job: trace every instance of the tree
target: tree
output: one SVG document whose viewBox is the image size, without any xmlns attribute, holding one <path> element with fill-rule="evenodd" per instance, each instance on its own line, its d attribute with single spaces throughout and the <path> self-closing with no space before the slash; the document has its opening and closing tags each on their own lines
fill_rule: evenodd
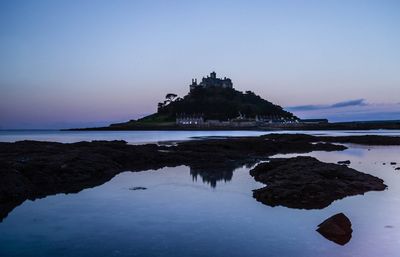
<svg viewBox="0 0 400 257">
<path fill-rule="evenodd" d="M 174 102 L 174 101 L 177 97 L 177 95 L 173 93 L 169 93 L 165 96 L 166 100 L 164 102 L 164 106 L 168 105 L 169 103 Z"/>
<path fill-rule="evenodd" d="M 168 93 L 165 98 L 170 102 L 171 102 L 178 96 L 176 94 L 172 93 Z"/>
<path fill-rule="evenodd" d="M 160 110 L 164 107 L 164 103 L 160 103 L 162 102 L 158 103 L 158 110 Z"/>
</svg>

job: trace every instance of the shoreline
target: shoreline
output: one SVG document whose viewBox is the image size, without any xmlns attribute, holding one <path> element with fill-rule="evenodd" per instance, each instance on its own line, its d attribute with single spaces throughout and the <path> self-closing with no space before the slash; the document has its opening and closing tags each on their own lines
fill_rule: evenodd
<svg viewBox="0 0 400 257">
<path fill-rule="evenodd" d="M 348 122 L 326 123 L 278 123 L 266 125 L 252 126 L 180 126 L 173 124 L 174 125 L 149 124 L 113 125 L 106 127 L 80 128 L 62 129 L 60 131 L 135 131 L 139 130 L 146 131 L 162 130 L 171 131 L 175 130 L 180 131 L 211 131 L 215 130 L 219 131 L 223 130 L 230 131 L 241 131 L 245 130 L 260 131 L 282 131 L 305 130 L 377 130 L 381 129 L 394 130 L 400 130 L 400 121 L 394 120 L 396 121 L 385 121 L 363 122 Z"/>
</svg>

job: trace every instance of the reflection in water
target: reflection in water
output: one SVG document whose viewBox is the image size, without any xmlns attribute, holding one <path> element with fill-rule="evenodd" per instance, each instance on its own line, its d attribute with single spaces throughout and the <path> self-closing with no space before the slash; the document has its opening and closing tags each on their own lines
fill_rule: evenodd
<svg viewBox="0 0 400 257">
<path fill-rule="evenodd" d="M 385 257 L 398 256 L 399 251 L 400 225 L 400 173 L 394 171 L 394 167 L 381 163 L 400 162 L 399 147 L 371 147 L 370 151 L 362 147 L 351 146 L 348 150 L 341 152 L 315 152 L 307 154 L 317 158 L 321 161 L 335 163 L 340 160 L 351 160 L 350 167 L 383 178 L 389 189 L 383 192 L 369 192 L 364 195 L 349 197 L 336 201 L 325 209 L 308 211 L 281 207 L 268 207 L 252 199 L 252 190 L 263 186 L 249 175 L 248 169 L 232 170 L 232 176 L 227 184 L 222 182 L 230 174 L 227 169 L 217 178 L 211 179 L 207 176 L 212 167 L 193 167 L 181 166 L 153 171 L 121 173 L 103 185 L 82 191 L 76 194 L 60 194 L 33 201 L 26 201 L 16 208 L 12 212 L 0 225 L 0 256 L 22 256 L 26 257 L 49 256 L 81 257 L 88 256 L 168 256 L 174 257 L 187 256 L 200 257 L 207 256 L 224 257 L 255 256 L 253 257 L 272 256 L 286 257 L 291 256 L 306 257 L 313 256 L 336 257 L 354 256 L 373 257 L 380 256 Z M 343 212 L 351 219 L 353 232 L 351 242 L 342 247 L 328 240 L 315 231 L 316 225 L 333 214 Z M 148 189 L 134 191 L 128 190 L 134 186 L 142 186 Z M 354 155 L 348 151 L 355 148 L 363 154 Z M 198 181 L 192 181 L 193 174 L 200 176 Z M 212 189 L 210 181 L 214 181 L 218 186 Z M 221 170 L 214 165 L 215 171 Z"/>
<path fill-rule="evenodd" d="M 259 161 L 246 162 L 233 162 L 227 165 L 223 165 L 219 163 L 205 163 L 200 166 L 196 166 L 190 167 L 190 174 L 192 178 L 192 181 L 197 181 L 198 176 L 202 178 L 202 183 L 209 184 L 212 188 L 216 188 L 217 182 L 222 181 L 227 182 L 232 180 L 233 174 L 234 171 L 244 166 L 249 169 Z M 6 218 L 11 211 L 25 201 L 21 200 L 21 201 L 13 202 L 0 203 L 0 223 Z M 82 186 L 81 190 L 88 188 L 94 188 L 103 184 L 109 180 L 105 178 L 105 181 L 97 181 L 95 186 L 89 185 Z M 145 190 L 148 188 L 140 186 L 131 187 L 128 189 L 132 191 L 139 190 Z M 76 192 L 68 192 L 73 194 Z"/>
<path fill-rule="evenodd" d="M 192 177 L 193 181 L 197 181 L 197 177 L 199 176 L 201 177 L 203 182 L 209 184 L 213 188 L 215 188 L 217 184 L 217 181 L 222 181 L 226 182 L 231 180 L 232 178 L 234 169 L 230 167 L 221 167 L 213 169 L 194 168 L 190 167 L 190 173 Z"/>
<path fill-rule="evenodd" d="M 258 161 L 249 162 L 243 163 L 233 162 L 228 165 L 219 165 L 207 164 L 200 166 L 190 166 L 190 173 L 193 181 L 197 181 L 197 177 L 201 177 L 203 183 L 208 184 L 213 188 L 217 187 L 216 186 L 218 181 L 228 182 L 232 180 L 233 174 L 235 170 L 244 166 L 247 168 L 250 168 L 255 165 Z"/>
</svg>

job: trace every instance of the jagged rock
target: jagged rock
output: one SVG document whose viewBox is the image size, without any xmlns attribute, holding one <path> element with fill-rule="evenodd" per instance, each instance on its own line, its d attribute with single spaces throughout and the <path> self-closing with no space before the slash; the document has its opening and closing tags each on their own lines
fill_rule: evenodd
<svg viewBox="0 0 400 257">
<path fill-rule="evenodd" d="M 347 196 L 362 194 L 372 190 L 377 191 L 384 190 L 386 186 L 381 179 L 365 173 L 359 172 L 346 166 L 330 163 L 323 163 L 312 157 L 306 157 L 301 156 L 293 158 L 272 159 L 267 163 L 261 163 L 249 172 L 256 180 L 267 185 L 266 187 L 254 190 L 253 195 L 257 200 L 265 204 L 272 206 L 282 205 L 290 208 L 307 209 L 321 209 L 326 207 L 336 200 L 341 199 Z"/>
<path fill-rule="evenodd" d="M 323 236 L 327 239 L 340 245 L 344 245 L 350 241 L 352 234 L 351 222 L 343 213 L 339 213 L 334 215 L 327 219 L 319 225 L 317 231 Z"/>
</svg>

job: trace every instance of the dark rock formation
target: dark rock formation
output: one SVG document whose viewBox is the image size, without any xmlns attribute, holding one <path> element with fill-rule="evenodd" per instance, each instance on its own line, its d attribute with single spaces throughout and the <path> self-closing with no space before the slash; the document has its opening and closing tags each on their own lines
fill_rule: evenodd
<svg viewBox="0 0 400 257">
<path fill-rule="evenodd" d="M 285 140 L 289 142 L 297 141 L 304 142 L 304 141 L 311 142 L 321 142 L 342 143 L 349 143 L 365 145 L 400 145 L 400 137 L 396 136 L 382 136 L 374 135 L 352 136 L 314 136 L 302 134 L 270 134 L 262 137 L 283 141 Z"/>
<path fill-rule="evenodd" d="M 350 160 L 346 160 L 344 161 L 338 161 L 338 164 L 344 165 L 348 165 L 351 164 Z"/>
<path fill-rule="evenodd" d="M 285 159 L 273 159 L 269 162 L 259 164 L 249 172 L 257 181 L 267 184 L 266 187 L 254 190 L 253 195 L 258 201 L 271 206 L 275 206 L 280 205 L 292 208 L 307 209 L 321 209 L 326 207 L 331 204 L 334 200 L 341 199 L 347 196 L 361 194 L 373 190 L 377 191 L 384 190 L 386 187 L 382 180 L 374 176 L 362 173 L 343 165 L 334 164 L 321 162 L 314 158 L 310 157 L 297 157 Z"/>
<path fill-rule="evenodd" d="M 344 136 L 334 137 L 326 136 L 320 137 L 321 142 L 322 141 L 329 142 L 346 143 L 350 143 L 366 145 L 400 145 L 400 137 L 392 136 L 387 136 L 369 135 L 365 135 L 363 136 Z"/>
<path fill-rule="evenodd" d="M 139 171 L 184 165 L 191 167 L 193 176 L 200 176 L 212 185 L 216 185 L 217 180 L 229 180 L 233 169 L 246 164 L 251 164 L 279 153 L 305 153 L 313 151 L 330 151 L 345 150 L 345 146 L 327 143 L 323 141 L 335 142 L 342 141 L 351 142 L 360 140 L 353 140 L 349 136 L 345 141 L 342 137 L 337 140 L 333 137 L 318 137 L 298 134 L 292 135 L 272 134 L 267 136 L 197 140 L 178 143 L 172 146 L 151 144 L 143 145 L 129 145 L 123 141 L 99 141 L 65 144 L 49 142 L 23 141 L 12 143 L 0 143 L 0 220 L 15 207 L 27 199 L 35 199 L 58 193 L 75 193 L 86 188 L 93 187 L 104 183 L 120 172 L 128 170 L 133 171 Z M 383 141 L 387 144 L 394 144 L 399 143 L 396 137 L 374 137 L 375 143 Z M 341 180 L 337 180 L 339 186 Z M 353 194 L 360 192 L 356 190 Z"/>
<path fill-rule="evenodd" d="M 189 166 L 196 175 L 204 176 L 213 185 L 216 180 L 227 178 L 226 168 L 233 169 L 249 163 L 253 163 L 278 153 L 309 152 L 315 150 L 342 150 L 346 147 L 324 143 L 314 144 L 306 140 L 293 142 L 288 142 L 284 140 L 272 140 L 261 137 L 197 140 L 179 143 L 173 146 L 151 144 L 143 145 L 129 145 L 123 141 L 98 141 L 67 144 L 49 142 L 23 141 L 12 143 L 0 143 L 0 220 L 17 205 L 27 199 L 35 199 L 58 193 L 76 193 L 83 189 L 96 186 L 104 183 L 120 172 L 128 170 L 133 171 L 138 171 L 183 165 Z M 223 170 L 226 174 L 210 176 L 209 170 L 216 172 Z"/>
<path fill-rule="evenodd" d="M 317 231 L 323 236 L 327 239 L 340 245 L 344 245 L 350 241 L 352 234 L 351 221 L 342 213 L 334 215 L 327 219 L 319 225 Z"/>
<path fill-rule="evenodd" d="M 394 162 L 390 162 L 390 165 L 396 165 L 398 163 Z"/>
<path fill-rule="evenodd" d="M 130 188 L 128 189 L 134 191 L 139 190 L 145 190 L 148 188 L 144 187 L 139 186 Z"/>
</svg>

